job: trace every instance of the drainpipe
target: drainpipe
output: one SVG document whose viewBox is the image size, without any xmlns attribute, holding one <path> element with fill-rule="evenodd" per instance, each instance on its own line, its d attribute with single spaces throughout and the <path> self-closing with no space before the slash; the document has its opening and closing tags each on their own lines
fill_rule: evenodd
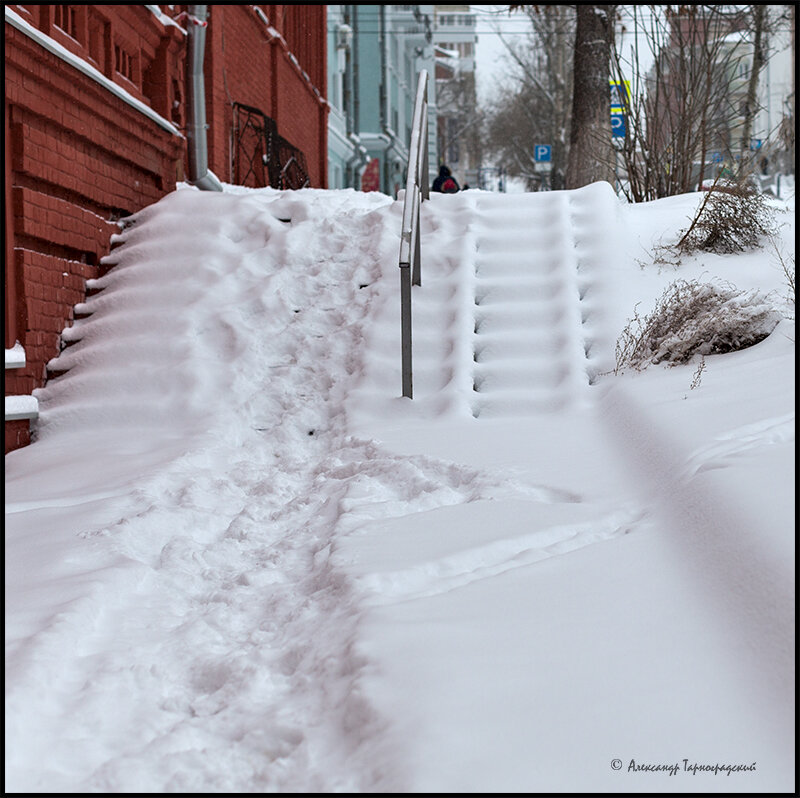
<svg viewBox="0 0 800 798">
<path fill-rule="evenodd" d="M 360 97 L 359 74 L 359 44 L 358 5 L 346 5 L 345 22 L 350 25 L 353 32 L 352 45 L 346 56 L 346 80 L 348 101 L 347 105 L 346 120 L 348 137 L 354 149 L 353 154 L 346 162 L 347 183 L 349 187 L 360 189 L 360 174 L 369 161 L 368 153 L 361 143 L 360 138 Z"/>
<path fill-rule="evenodd" d="M 208 168 L 207 132 L 204 77 L 203 69 L 206 33 L 207 5 L 189 5 L 188 10 L 189 17 L 188 34 L 188 52 L 187 56 L 189 77 L 187 135 L 189 171 L 189 183 L 203 190 L 223 191 L 222 185 L 218 179 Z"/>
<path fill-rule="evenodd" d="M 391 145 L 391 137 L 387 134 L 390 96 L 390 86 L 388 80 L 388 63 L 387 48 L 389 43 L 386 28 L 386 10 L 385 5 L 381 5 L 379 11 L 379 33 L 380 67 L 379 102 L 380 111 L 379 120 L 381 132 L 388 142 L 384 151 L 382 184 L 381 189 L 390 195 L 390 179 L 391 171 L 389 161 L 389 149 Z"/>
<path fill-rule="evenodd" d="M 380 123 L 381 137 L 386 143 L 384 151 L 384 171 L 383 180 L 385 193 L 392 195 L 392 180 L 394 160 L 390 155 L 403 149 L 403 144 L 397 135 L 398 131 L 392 130 L 391 109 L 390 56 L 390 45 L 389 32 L 387 27 L 386 6 L 381 4 L 380 8 L 379 25 L 380 30 L 379 37 L 381 78 L 380 91 Z"/>
</svg>

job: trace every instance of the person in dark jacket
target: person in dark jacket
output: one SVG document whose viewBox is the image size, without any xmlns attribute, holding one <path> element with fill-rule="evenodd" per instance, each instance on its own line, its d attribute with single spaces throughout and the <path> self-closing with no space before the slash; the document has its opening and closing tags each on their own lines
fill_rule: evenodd
<svg viewBox="0 0 800 798">
<path fill-rule="evenodd" d="M 445 165 L 441 165 L 439 170 L 439 174 L 434 181 L 431 189 L 433 192 L 446 193 L 456 193 L 460 190 L 458 182 L 452 175 L 450 168 Z"/>
</svg>

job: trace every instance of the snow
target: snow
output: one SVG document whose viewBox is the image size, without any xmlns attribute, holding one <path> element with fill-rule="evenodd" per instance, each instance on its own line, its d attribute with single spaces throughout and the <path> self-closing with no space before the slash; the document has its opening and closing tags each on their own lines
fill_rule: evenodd
<svg viewBox="0 0 800 798">
<path fill-rule="evenodd" d="M 5 348 L 5 368 L 20 368 L 24 367 L 26 362 L 25 351 L 21 344 L 17 341 L 11 349 Z"/>
<path fill-rule="evenodd" d="M 33 396 L 5 396 L 5 420 L 20 420 L 24 419 L 35 418 L 38 413 L 38 402 Z"/>
<path fill-rule="evenodd" d="M 741 255 L 687 257 L 679 267 L 653 264 L 653 247 L 676 239 L 703 198 L 698 193 L 635 206 L 623 204 L 604 183 L 572 192 L 434 195 L 422 208 L 422 286 L 414 288 L 414 400 L 401 398 L 398 252 L 402 203 L 381 194 L 323 190 L 203 192 L 184 186 L 138 214 L 116 239 L 107 274 L 95 282 L 56 364 L 67 372 L 36 393 L 40 408 L 33 445 L 6 456 L 6 791 L 129 792 L 788 792 L 794 785 L 794 311 L 777 251 L 794 258 L 794 200 L 774 204 L 783 223 L 779 246 Z M 693 388 L 698 363 L 613 375 L 615 341 L 637 304 L 644 315 L 675 279 L 713 279 L 770 295 L 785 317 L 766 340 L 744 351 L 711 356 Z"/>
<path fill-rule="evenodd" d="M 151 12 L 159 21 L 164 27 L 175 27 L 186 36 L 186 30 L 173 19 L 162 11 L 158 5 L 145 5 L 145 8 Z M 172 6 L 168 6 L 168 8 L 175 8 Z"/>
</svg>

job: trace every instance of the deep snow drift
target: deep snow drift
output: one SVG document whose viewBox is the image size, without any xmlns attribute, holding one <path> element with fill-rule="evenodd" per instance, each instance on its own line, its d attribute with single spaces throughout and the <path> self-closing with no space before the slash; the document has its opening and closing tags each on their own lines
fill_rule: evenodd
<svg viewBox="0 0 800 798">
<path fill-rule="evenodd" d="M 385 791 L 784 791 L 794 785 L 794 320 L 786 318 L 762 344 L 682 367 L 614 375 L 614 342 L 638 303 L 645 312 L 674 279 L 722 278 L 741 289 L 770 292 L 776 307 L 793 318 L 779 257 L 794 257 L 794 204 L 784 213 L 777 251 L 689 259 L 677 269 L 654 266 L 651 247 L 674 236 L 701 201 L 698 194 L 629 207 L 598 183 L 579 191 L 507 196 L 474 191 L 434 196 L 423 208 L 423 285 L 414 289 L 414 400 L 400 398 L 398 250 L 401 204 L 380 194 L 228 189 L 221 196 L 183 188 L 141 212 L 115 240 L 110 272 L 96 283 L 56 365 L 68 371 L 37 394 L 42 409 L 34 445 L 6 457 L 6 789 L 12 791 L 380 792 Z"/>
</svg>

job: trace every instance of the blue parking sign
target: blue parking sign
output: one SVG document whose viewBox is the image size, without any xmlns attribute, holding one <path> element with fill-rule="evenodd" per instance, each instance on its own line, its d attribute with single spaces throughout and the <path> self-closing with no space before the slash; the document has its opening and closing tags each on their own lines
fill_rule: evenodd
<svg viewBox="0 0 800 798">
<path fill-rule="evenodd" d="M 540 145 L 535 145 L 534 152 L 534 157 L 536 162 L 551 162 L 551 145 Z"/>
</svg>

